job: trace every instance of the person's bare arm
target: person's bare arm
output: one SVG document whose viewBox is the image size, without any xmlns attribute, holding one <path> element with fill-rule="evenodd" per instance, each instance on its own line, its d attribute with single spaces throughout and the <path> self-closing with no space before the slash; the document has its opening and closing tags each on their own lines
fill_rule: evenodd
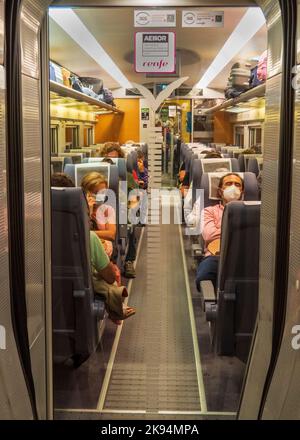
<svg viewBox="0 0 300 440">
<path fill-rule="evenodd" d="M 98 272 L 99 274 L 107 283 L 112 284 L 116 281 L 116 275 L 115 271 L 111 262 L 110 262 L 106 267 Z"/>
<path fill-rule="evenodd" d="M 98 237 L 101 239 L 112 241 L 114 241 L 116 237 L 116 225 L 114 224 L 107 224 L 105 225 L 106 229 L 104 230 L 99 230 L 95 231 Z"/>
</svg>

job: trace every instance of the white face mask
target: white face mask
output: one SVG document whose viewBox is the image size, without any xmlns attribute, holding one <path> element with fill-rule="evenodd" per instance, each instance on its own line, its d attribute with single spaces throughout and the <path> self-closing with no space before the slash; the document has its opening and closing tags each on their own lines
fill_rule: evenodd
<svg viewBox="0 0 300 440">
<path fill-rule="evenodd" d="M 96 196 L 96 203 L 100 205 L 105 203 L 106 202 L 108 198 L 106 194 L 107 191 L 106 190 L 102 190 L 98 192 Z"/>
<path fill-rule="evenodd" d="M 223 193 L 224 198 L 227 202 L 240 200 L 241 196 L 241 190 L 234 185 L 231 185 L 224 190 Z"/>
</svg>

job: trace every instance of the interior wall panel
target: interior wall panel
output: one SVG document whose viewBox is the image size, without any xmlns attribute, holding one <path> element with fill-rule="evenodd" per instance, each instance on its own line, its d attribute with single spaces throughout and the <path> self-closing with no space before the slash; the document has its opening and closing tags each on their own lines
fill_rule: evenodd
<svg viewBox="0 0 300 440">
<path fill-rule="evenodd" d="M 292 186 L 293 190 L 292 202 L 290 244 L 289 275 L 289 282 L 285 329 L 280 352 L 264 409 L 263 418 L 269 420 L 300 420 L 300 383 L 299 379 L 300 363 L 300 346 L 297 350 L 297 344 L 292 344 L 292 340 L 296 336 L 293 332 L 293 328 L 300 325 L 300 304 L 299 300 L 300 290 L 300 212 L 299 208 L 300 198 L 300 88 L 296 90 L 295 99 L 295 112 L 294 121 L 295 125 L 294 138 L 294 151 L 293 174 Z M 300 32 L 300 21 L 298 21 L 298 32 Z M 298 54 L 300 50 L 300 43 L 298 39 Z"/>
<path fill-rule="evenodd" d="M 262 393 L 266 375 L 271 357 L 272 343 L 273 315 L 273 305 L 275 274 L 276 236 L 277 220 L 278 164 L 280 129 L 280 123 L 281 87 L 282 75 L 278 75 L 268 80 L 267 84 L 264 150 L 263 189 L 262 198 L 261 224 L 260 247 L 260 278 L 259 293 L 258 326 L 257 334 L 255 340 L 253 354 L 251 361 L 241 408 L 239 418 L 251 419 L 255 419 L 258 414 L 260 401 L 259 397 Z"/>
<path fill-rule="evenodd" d="M 4 1 L 0 0 L 0 324 L 1 328 L 0 353 L 0 419 L 5 420 L 28 419 L 32 419 L 32 412 L 22 369 L 20 363 L 13 330 L 11 318 L 10 286 L 9 273 L 8 238 L 7 185 L 6 160 L 6 110 L 5 101 L 6 97 L 5 86 L 5 70 L 3 66 L 4 44 Z"/>
<path fill-rule="evenodd" d="M 23 135 L 24 177 L 25 237 L 26 298 L 27 306 L 27 316 L 31 361 L 39 418 L 45 419 L 47 414 L 46 360 L 45 301 L 44 264 L 43 178 L 42 163 L 43 152 L 42 133 L 42 124 L 43 118 L 41 102 L 40 63 L 40 25 L 50 1 L 30 0 L 24 0 L 21 15 L 21 49 L 22 71 L 22 94 L 23 109 L 22 117 Z"/>
</svg>

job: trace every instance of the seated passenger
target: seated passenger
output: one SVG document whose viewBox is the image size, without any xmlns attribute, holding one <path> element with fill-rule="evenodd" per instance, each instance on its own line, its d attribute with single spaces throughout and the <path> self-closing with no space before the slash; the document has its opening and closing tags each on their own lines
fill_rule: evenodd
<svg viewBox="0 0 300 440">
<path fill-rule="evenodd" d="M 97 236 L 94 231 L 90 231 L 90 243 L 91 261 L 93 273 L 93 285 L 95 293 L 103 297 L 104 297 L 107 311 L 110 319 L 116 324 L 120 325 L 122 321 L 135 314 L 135 309 L 125 305 L 123 303 L 128 294 L 126 287 L 122 286 L 117 286 L 116 279 L 115 270 L 106 253 L 99 238 Z"/>
<path fill-rule="evenodd" d="M 101 157 L 112 158 L 125 158 L 125 157 L 124 153 L 119 144 L 120 143 L 114 142 L 106 142 L 104 145 L 103 149 L 101 151 Z M 132 189 L 136 189 L 140 186 L 136 183 L 132 174 L 133 173 L 127 172 L 127 179 L 128 189 L 129 193 Z"/>
<path fill-rule="evenodd" d="M 106 201 L 106 193 L 108 186 L 107 181 L 104 176 L 97 172 L 91 172 L 82 179 L 81 185 L 86 195 L 89 205 L 92 209 L 91 219 L 94 223 L 95 228 L 94 229 L 97 235 L 102 241 L 105 249 L 109 257 L 111 257 L 113 252 L 113 246 L 112 242 L 116 239 L 116 218 L 115 209 L 111 206 L 105 203 Z"/>
<path fill-rule="evenodd" d="M 219 195 L 222 201 L 217 205 L 210 207 L 204 209 L 204 224 L 202 234 L 205 244 L 205 259 L 201 261 L 198 268 L 196 278 L 196 285 L 198 290 L 200 291 L 200 281 L 210 280 L 214 284 L 215 290 L 217 281 L 218 269 L 221 235 L 221 231 L 222 219 L 225 205 L 230 202 L 234 201 L 238 201 L 242 199 L 244 192 L 244 180 L 237 174 L 231 173 L 221 177 L 219 185 Z"/>
<path fill-rule="evenodd" d="M 138 169 L 136 173 L 134 170 L 133 175 L 139 186 L 140 187 L 146 190 L 148 187 L 148 169 L 145 167 L 144 162 L 145 158 L 144 154 L 140 149 L 137 153 L 137 163 Z"/>
<path fill-rule="evenodd" d="M 222 155 L 220 153 L 216 152 L 208 152 L 205 157 L 205 159 L 221 159 L 222 157 Z"/>
<path fill-rule="evenodd" d="M 75 187 L 75 185 L 71 178 L 71 177 L 64 173 L 53 173 L 51 176 L 51 187 Z"/>
<path fill-rule="evenodd" d="M 94 292 L 105 299 L 106 308 L 110 319 L 118 325 L 120 325 L 121 321 L 135 314 L 135 309 L 125 305 L 123 303 L 128 294 L 127 289 L 123 286 L 118 287 L 116 284 L 116 276 L 114 268 L 108 257 L 100 240 L 97 236 L 94 231 L 90 231 L 90 252 L 92 271 Z M 51 180 L 51 186 L 54 187 L 76 187 L 75 186 L 70 177 L 63 173 L 57 173 L 52 175 Z"/>
<path fill-rule="evenodd" d="M 136 258 L 136 246 L 135 229 L 133 226 L 129 231 L 129 241 L 128 250 L 125 258 L 124 275 L 127 278 L 136 278 L 136 272 L 134 266 L 134 262 Z M 114 158 L 124 158 L 124 153 L 120 146 L 117 142 L 106 142 L 101 153 L 101 157 Z M 127 181 L 128 193 L 139 188 L 138 184 L 135 181 L 131 172 L 127 172 Z M 131 203 L 136 203 L 138 202 L 137 198 L 131 198 Z"/>
</svg>

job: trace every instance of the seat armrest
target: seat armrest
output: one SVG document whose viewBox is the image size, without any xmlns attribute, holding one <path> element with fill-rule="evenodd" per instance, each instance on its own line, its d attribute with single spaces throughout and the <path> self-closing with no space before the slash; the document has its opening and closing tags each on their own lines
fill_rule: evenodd
<svg viewBox="0 0 300 440">
<path fill-rule="evenodd" d="M 215 321 L 217 316 L 217 299 L 214 287 L 212 282 L 210 281 L 201 281 L 200 284 L 200 288 L 202 295 L 202 308 L 203 310 L 206 314 L 206 320 L 210 322 Z"/>
<path fill-rule="evenodd" d="M 204 303 L 205 302 L 216 302 L 217 300 L 213 284 L 211 281 L 201 281 L 200 283 L 200 287 L 202 294 Z"/>
</svg>

